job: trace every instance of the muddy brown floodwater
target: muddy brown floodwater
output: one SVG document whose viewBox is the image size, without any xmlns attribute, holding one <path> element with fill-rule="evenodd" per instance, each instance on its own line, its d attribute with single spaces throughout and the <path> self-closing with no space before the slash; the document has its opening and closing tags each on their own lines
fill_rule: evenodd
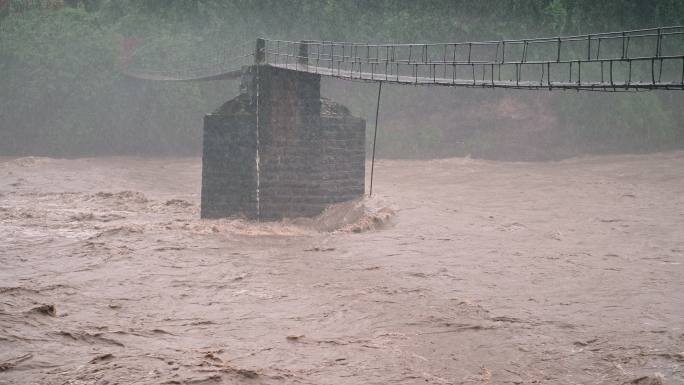
<svg viewBox="0 0 684 385">
<path fill-rule="evenodd" d="M 595 157 L 548 163 L 509 163 L 462 159 L 423 161 L 381 161 L 377 164 L 374 199 L 335 208 L 319 219 L 257 224 L 239 220 L 199 220 L 200 159 L 99 158 L 95 159 L 0 158 L 0 384 L 232 384 L 684 384 L 684 152 L 649 155 Z"/>
</svg>

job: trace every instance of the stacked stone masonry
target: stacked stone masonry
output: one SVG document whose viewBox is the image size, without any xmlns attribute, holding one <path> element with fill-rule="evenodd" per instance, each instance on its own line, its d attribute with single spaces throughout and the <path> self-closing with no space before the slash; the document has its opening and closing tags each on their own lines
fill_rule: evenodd
<svg viewBox="0 0 684 385">
<path fill-rule="evenodd" d="M 287 217 L 314 216 L 322 212 L 328 205 L 358 198 L 364 194 L 365 166 L 365 121 L 352 116 L 345 107 L 320 97 L 320 76 L 264 66 L 253 66 L 247 69 L 243 78 L 243 94 L 223 106 L 215 113 L 205 117 L 202 195 L 202 218 L 241 216 L 254 219 L 271 220 Z M 259 161 L 257 170 L 257 148 Z"/>
</svg>

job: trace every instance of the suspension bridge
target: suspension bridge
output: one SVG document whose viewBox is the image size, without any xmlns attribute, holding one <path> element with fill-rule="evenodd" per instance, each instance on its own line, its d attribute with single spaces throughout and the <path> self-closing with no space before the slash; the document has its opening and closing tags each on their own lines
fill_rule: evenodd
<svg viewBox="0 0 684 385">
<path fill-rule="evenodd" d="M 124 73 L 134 78 L 159 81 L 204 81 L 239 78 L 246 66 L 261 65 L 343 79 L 411 85 L 529 89 L 566 89 L 609 92 L 655 90 L 684 90 L 684 26 L 670 26 L 666 27 L 568 36 L 474 42 L 440 43 L 378 44 L 311 40 L 293 41 L 262 39 L 209 55 L 210 59 L 195 67 L 162 71 L 139 68 L 127 68 Z"/>
<path fill-rule="evenodd" d="M 157 81 L 205 81 L 241 78 L 241 94 L 204 119 L 202 195 L 202 218 L 240 215 L 260 219 L 317 215 L 331 204 L 355 199 L 365 194 L 366 132 L 365 120 L 352 116 L 346 108 L 321 98 L 320 83 L 322 77 L 379 83 L 372 148 L 369 196 L 373 191 L 373 177 L 380 99 L 383 84 L 535 90 L 566 90 L 612 92 L 632 92 L 654 90 L 684 90 L 684 26 L 667 27 L 561 37 L 455 43 L 377 44 L 308 40 L 295 42 L 260 38 L 232 49 L 219 50 L 202 59 L 202 65 L 164 71 L 127 67 L 124 73 L 133 78 Z"/>
</svg>

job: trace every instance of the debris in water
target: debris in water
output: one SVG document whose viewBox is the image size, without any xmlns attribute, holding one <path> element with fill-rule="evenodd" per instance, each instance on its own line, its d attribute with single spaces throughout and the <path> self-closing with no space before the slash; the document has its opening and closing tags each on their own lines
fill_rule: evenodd
<svg viewBox="0 0 684 385">
<path fill-rule="evenodd" d="M 664 379 L 662 375 L 658 373 L 654 374 L 656 375 L 650 376 L 643 376 L 635 379 L 629 382 L 627 383 L 629 384 L 640 385 L 665 385 Z"/>
<path fill-rule="evenodd" d="M 258 373 L 256 371 L 244 369 L 235 369 L 234 371 L 238 374 L 243 376 L 244 377 L 252 379 L 258 377 Z"/>
<path fill-rule="evenodd" d="M 30 312 L 35 312 L 37 313 L 54 317 L 56 316 L 56 309 L 54 305 L 50 304 L 43 304 L 38 306 L 31 309 Z"/>
<path fill-rule="evenodd" d="M 91 364 L 107 361 L 108 361 L 114 358 L 114 355 L 110 353 L 105 353 L 107 354 L 102 354 L 97 356 L 88 362 Z"/>
<path fill-rule="evenodd" d="M 167 206 L 175 206 L 183 208 L 186 208 L 192 206 L 192 203 L 189 202 L 185 200 L 179 199 L 172 199 L 165 202 L 166 207 Z"/>
<path fill-rule="evenodd" d="M 0 362 L 0 372 L 8 371 L 9 370 L 15 367 L 20 363 L 29 359 L 32 358 L 32 354 L 29 353 L 24 355 L 8 360 L 4 362 Z"/>
<path fill-rule="evenodd" d="M 333 251 L 336 249 L 334 248 L 328 248 L 312 247 L 314 248 L 306 249 L 303 251 L 310 252 L 314 251 L 317 252 L 324 252 Z"/>
</svg>

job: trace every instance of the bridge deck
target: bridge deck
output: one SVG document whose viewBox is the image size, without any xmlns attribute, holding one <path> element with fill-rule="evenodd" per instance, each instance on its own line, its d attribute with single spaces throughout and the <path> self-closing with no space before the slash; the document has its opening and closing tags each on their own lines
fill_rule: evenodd
<svg viewBox="0 0 684 385">
<path fill-rule="evenodd" d="M 563 82 L 553 81 L 549 82 L 484 79 L 456 79 L 440 77 L 410 76 L 405 75 L 363 72 L 314 66 L 305 64 L 269 64 L 270 66 L 294 71 L 311 73 L 349 80 L 356 80 L 374 82 L 384 82 L 408 85 L 433 85 L 463 87 L 497 88 L 532 89 L 542 89 L 546 88 L 557 89 L 590 90 L 611 92 L 612 91 L 632 91 L 657 89 L 670 90 L 684 90 L 684 83 L 678 82 L 585 82 Z"/>
</svg>

